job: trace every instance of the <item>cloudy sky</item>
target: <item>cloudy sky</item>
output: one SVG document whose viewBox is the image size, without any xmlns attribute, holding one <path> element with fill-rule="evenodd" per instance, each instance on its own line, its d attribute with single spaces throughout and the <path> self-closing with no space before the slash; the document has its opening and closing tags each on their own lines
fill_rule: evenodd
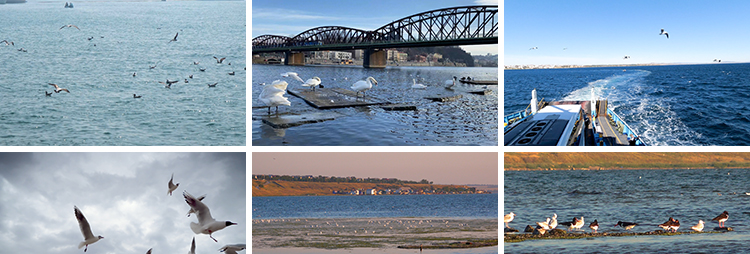
<svg viewBox="0 0 750 254">
<path fill-rule="evenodd" d="M 254 0 L 252 4 L 252 21 L 251 38 L 266 34 L 293 36 L 312 28 L 323 26 L 341 26 L 367 30 L 374 30 L 393 21 L 415 14 L 427 11 L 450 7 L 477 5 L 498 5 L 498 0 L 422 0 L 418 1 L 388 0 L 374 0 L 358 1 L 354 4 L 348 0 L 329 0 L 325 1 L 291 0 L 280 1 L 274 0 Z M 498 54 L 498 44 L 486 45 L 460 46 L 466 51 L 473 55 Z"/>
<path fill-rule="evenodd" d="M 397 178 L 403 180 L 419 181 L 424 178 L 437 184 L 498 184 L 498 153 L 471 153 L 467 152 L 433 153 L 413 153 L 409 152 L 389 153 L 337 153 L 333 152 L 321 153 L 295 153 L 291 152 L 277 153 L 252 153 L 253 158 L 252 162 L 253 174 L 302 175 L 317 175 L 343 177 L 354 176 L 360 178 Z"/>
<path fill-rule="evenodd" d="M 76 247 L 83 239 L 73 209 L 75 204 L 86 217 L 95 235 L 100 235 L 105 238 L 89 246 L 88 253 L 144 253 L 150 248 L 154 248 L 153 253 L 185 253 L 189 250 L 192 237 L 196 238 L 197 253 L 218 253 L 218 249 L 226 244 L 246 243 L 246 153 L 0 153 L 0 244 L 2 253 L 84 253 Z M 197 220 L 194 215 L 185 217 L 189 208 L 181 194 L 185 189 L 194 196 L 207 195 L 204 201 L 214 218 L 239 223 L 212 234 L 220 242 L 216 243 L 207 235 L 196 235 L 190 230 L 189 223 Z M 167 195 L 167 184 L 172 173 L 179 186 L 172 196 Z"/>
</svg>

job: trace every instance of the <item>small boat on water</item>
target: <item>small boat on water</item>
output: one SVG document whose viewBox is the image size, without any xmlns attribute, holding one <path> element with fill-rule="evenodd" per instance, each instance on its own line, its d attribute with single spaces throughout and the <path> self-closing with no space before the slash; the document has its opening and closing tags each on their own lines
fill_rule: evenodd
<svg viewBox="0 0 750 254">
<path fill-rule="evenodd" d="M 647 145 L 634 130 L 608 106 L 607 100 L 594 98 L 592 91 L 592 99 L 588 101 L 562 101 L 552 102 L 538 101 L 535 88 L 532 92 L 531 102 L 525 110 L 504 116 L 504 146 L 625 146 L 629 145 L 640 146 Z"/>
</svg>

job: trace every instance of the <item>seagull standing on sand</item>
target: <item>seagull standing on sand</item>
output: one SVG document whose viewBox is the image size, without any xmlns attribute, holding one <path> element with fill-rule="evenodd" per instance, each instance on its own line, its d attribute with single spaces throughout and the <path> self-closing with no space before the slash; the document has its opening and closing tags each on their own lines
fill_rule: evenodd
<svg viewBox="0 0 750 254">
<path fill-rule="evenodd" d="M 667 38 L 668 40 L 669 36 L 669 35 L 662 27 L 661 32 L 659 35 L 665 35 Z"/>
<path fill-rule="evenodd" d="M 293 72 L 287 72 L 280 75 L 283 77 L 291 77 L 299 81 L 304 83 L 304 81 L 299 77 L 297 73 Z"/>
<path fill-rule="evenodd" d="M 216 221 L 211 215 L 208 207 L 200 201 L 192 196 L 184 190 L 183 195 L 187 204 L 193 209 L 196 210 L 196 214 L 198 218 L 199 223 L 191 222 L 190 226 L 192 231 L 197 234 L 209 234 L 210 238 L 217 242 L 218 242 L 214 237 L 213 239 L 212 233 L 225 228 L 225 227 L 238 224 L 230 221 Z"/>
<path fill-rule="evenodd" d="M 59 93 L 61 91 L 65 91 L 69 93 L 70 93 L 68 89 L 62 88 L 61 89 L 58 85 L 51 83 L 47 83 L 50 85 L 55 87 L 55 93 Z"/>
<path fill-rule="evenodd" d="M 237 254 L 238 251 L 245 250 L 246 248 L 246 244 L 235 244 L 231 245 L 226 245 L 220 248 L 219 250 L 228 254 Z"/>
<path fill-rule="evenodd" d="M 515 214 L 512 212 L 508 213 L 510 214 L 504 215 L 504 222 L 506 226 L 506 228 L 509 228 L 509 223 L 515 218 Z"/>
<path fill-rule="evenodd" d="M 87 250 L 88 245 L 92 244 L 104 238 L 100 235 L 95 237 L 92 232 L 90 226 L 88 222 L 80 210 L 75 206 L 74 207 L 75 215 L 79 224 L 79 227 L 84 237 L 84 241 L 79 244 L 78 249 L 82 248 L 86 245 L 85 253 Z"/>
<path fill-rule="evenodd" d="M 260 95 L 260 99 L 263 103 L 269 107 L 269 116 L 271 111 L 271 107 L 276 107 L 276 112 L 278 115 L 278 106 L 282 105 L 291 106 L 291 104 L 287 98 L 282 96 L 286 93 L 286 91 L 288 84 L 287 82 L 279 80 L 275 80 L 271 85 L 265 85 Z"/>
<path fill-rule="evenodd" d="M 188 254 L 195 254 L 195 237 L 193 237 L 190 252 L 189 250 Z"/>
<path fill-rule="evenodd" d="M 174 175 L 173 173 L 168 184 L 168 193 L 171 197 L 173 191 L 176 190 L 179 185 L 179 183 L 175 184 L 173 184 L 173 175 Z"/>
<path fill-rule="evenodd" d="M 358 97 L 359 92 L 363 92 L 363 97 L 366 96 L 365 92 L 371 89 L 373 84 L 377 85 L 378 83 L 373 77 L 369 77 L 365 80 L 361 80 L 354 83 L 351 87 L 356 93 L 357 97 Z"/>
<path fill-rule="evenodd" d="M 307 80 L 302 86 L 308 87 L 312 87 L 313 92 L 314 91 L 316 86 L 320 85 L 321 83 L 321 79 L 318 77 L 314 77 L 312 78 Z"/>
</svg>

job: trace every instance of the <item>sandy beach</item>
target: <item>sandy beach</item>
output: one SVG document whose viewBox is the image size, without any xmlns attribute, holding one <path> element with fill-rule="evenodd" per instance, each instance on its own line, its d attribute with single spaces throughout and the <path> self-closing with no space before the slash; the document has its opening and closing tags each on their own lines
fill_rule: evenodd
<svg viewBox="0 0 750 254">
<path fill-rule="evenodd" d="M 435 245 L 461 241 L 498 240 L 498 219 L 435 218 L 413 218 L 332 218 L 300 219 L 253 219 L 252 232 L 253 236 L 252 241 L 253 249 L 286 248 L 348 249 L 355 248 L 395 249 L 399 246 L 406 245 Z M 490 248 L 498 249 L 496 245 Z"/>
</svg>

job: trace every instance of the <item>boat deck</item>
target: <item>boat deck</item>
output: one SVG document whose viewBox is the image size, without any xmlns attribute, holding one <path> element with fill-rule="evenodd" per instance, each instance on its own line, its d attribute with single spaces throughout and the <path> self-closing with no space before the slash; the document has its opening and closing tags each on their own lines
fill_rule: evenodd
<svg viewBox="0 0 750 254">
<path fill-rule="evenodd" d="M 617 132 L 617 127 L 610 125 L 609 117 L 605 115 L 605 116 L 595 118 L 596 124 L 602 129 L 600 134 L 604 143 L 604 145 L 609 146 L 625 146 L 629 145 L 628 138 L 624 134 Z"/>
</svg>

